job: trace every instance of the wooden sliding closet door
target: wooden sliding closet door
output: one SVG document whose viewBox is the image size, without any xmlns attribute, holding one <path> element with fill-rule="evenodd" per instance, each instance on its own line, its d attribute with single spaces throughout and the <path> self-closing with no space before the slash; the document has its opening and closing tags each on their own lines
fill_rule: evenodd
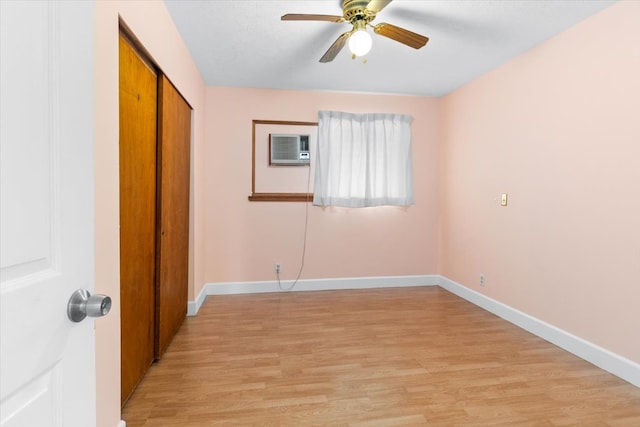
<svg viewBox="0 0 640 427">
<path fill-rule="evenodd" d="M 140 57 L 126 39 L 120 36 L 119 46 L 120 80 L 119 98 L 120 104 L 120 140 L 119 147 L 120 175 L 120 272 L 121 276 L 120 293 L 121 325 L 121 403 L 126 401 L 154 359 L 155 316 L 156 198 L 156 165 L 157 75 Z"/>
<path fill-rule="evenodd" d="M 158 86 L 159 90 L 158 165 L 158 227 L 157 234 L 158 244 L 156 273 L 157 277 L 156 299 L 157 303 L 156 320 L 157 326 L 156 357 L 160 357 L 164 352 L 185 318 L 187 310 L 188 286 L 189 201 L 191 117 L 191 108 L 165 76 L 160 76 Z"/>
</svg>

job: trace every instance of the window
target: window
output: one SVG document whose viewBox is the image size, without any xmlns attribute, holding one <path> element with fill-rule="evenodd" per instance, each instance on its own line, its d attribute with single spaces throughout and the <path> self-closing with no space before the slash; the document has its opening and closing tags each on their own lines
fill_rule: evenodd
<svg viewBox="0 0 640 427">
<path fill-rule="evenodd" d="M 315 167 L 314 205 L 327 206 L 360 207 L 390 205 L 400 205 L 405 206 L 414 204 L 412 173 L 411 140 L 411 127 L 412 117 L 407 115 L 378 113 L 358 114 L 330 111 L 319 111 L 318 144 Z"/>
<path fill-rule="evenodd" d="M 310 202 L 313 198 L 313 194 L 308 192 L 312 185 L 314 166 L 313 160 L 309 163 L 305 163 L 305 167 L 294 167 L 273 165 L 271 158 L 270 139 L 273 134 L 308 135 L 308 147 L 300 146 L 308 149 L 310 160 L 315 157 L 314 151 L 316 146 L 317 128 L 317 122 L 286 121 L 270 120 L 252 120 L 252 134 L 251 193 L 247 200 L 262 202 Z"/>
</svg>

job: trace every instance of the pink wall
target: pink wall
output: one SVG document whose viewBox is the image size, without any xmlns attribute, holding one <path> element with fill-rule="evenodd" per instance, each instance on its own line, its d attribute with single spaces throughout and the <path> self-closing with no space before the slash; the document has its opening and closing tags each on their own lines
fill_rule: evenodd
<svg viewBox="0 0 640 427">
<path fill-rule="evenodd" d="M 305 203 L 248 202 L 251 186 L 251 119 L 316 121 L 318 109 L 332 109 L 357 112 L 382 111 L 412 114 L 416 205 L 410 208 L 309 208 L 309 231 L 304 278 L 387 276 L 439 273 L 639 363 L 640 349 L 630 338 L 637 336 L 640 265 L 640 88 L 639 3 L 623 1 L 442 99 L 412 97 L 205 87 L 162 2 L 98 0 L 96 8 L 95 61 L 96 291 L 112 295 L 115 304 L 111 315 L 97 323 L 98 427 L 112 427 L 120 420 L 118 181 L 118 18 L 119 14 L 194 108 L 190 301 L 206 282 L 274 280 L 273 262 L 283 262 L 283 279 L 292 279 L 298 269 L 304 228 Z M 510 206 L 501 209 L 498 199 L 501 192 L 509 192 Z M 477 286 L 480 273 L 487 275 L 487 287 Z"/>
<path fill-rule="evenodd" d="M 204 222 L 203 200 L 204 84 L 162 1 L 97 1 L 95 13 L 95 137 L 95 198 L 96 292 L 108 294 L 113 298 L 114 305 L 110 315 L 96 323 L 97 383 L 97 414 L 99 427 L 114 427 L 120 420 L 120 341 L 119 296 L 119 210 L 118 165 L 119 117 L 118 102 L 118 20 L 120 16 L 136 35 L 157 63 L 194 109 L 193 120 L 191 221 L 189 298 L 193 300 L 194 288 L 199 292 L 203 282 L 203 246 L 202 230 Z"/>
<path fill-rule="evenodd" d="M 640 2 L 620 2 L 451 94 L 443 99 L 441 159 L 441 229 L 439 271 L 442 275 L 634 361 L 640 363 L 640 346 L 637 339 L 640 328 L 640 151 Z M 509 207 L 499 207 L 499 195 L 509 192 Z M 479 287 L 479 274 L 486 274 L 487 287 Z"/>
<path fill-rule="evenodd" d="M 337 110 L 355 112 L 386 112 L 410 114 L 414 119 L 412 127 L 416 205 L 407 209 L 393 207 L 352 209 L 309 207 L 309 225 L 305 266 L 302 278 L 329 278 L 434 274 L 437 266 L 437 249 L 439 108 L 437 99 L 414 97 L 208 87 L 206 93 L 206 126 L 207 144 L 205 152 L 206 173 L 205 180 L 206 226 L 205 230 L 206 260 L 205 278 L 207 282 L 225 282 L 274 280 L 273 266 L 275 262 L 282 262 L 283 279 L 294 279 L 300 266 L 305 216 L 305 204 L 292 202 L 249 202 L 247 198 L 251 191 L 251 124 L 253 119 L 301 121 L 317 121 L 318 110 Z"/>
</svg>

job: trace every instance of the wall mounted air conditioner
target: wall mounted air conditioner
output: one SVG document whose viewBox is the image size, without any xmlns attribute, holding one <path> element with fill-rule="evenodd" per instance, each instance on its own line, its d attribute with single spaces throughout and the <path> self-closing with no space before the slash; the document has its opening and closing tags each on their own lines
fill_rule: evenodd
<svg viewBox="0 0 640 427">
<path fill-rule="evenodd" d="M 281 134 L 269 134 L 270 165 L 308 165 L 310 162 L 309 139 L 309 135 Z"/>
</svg>

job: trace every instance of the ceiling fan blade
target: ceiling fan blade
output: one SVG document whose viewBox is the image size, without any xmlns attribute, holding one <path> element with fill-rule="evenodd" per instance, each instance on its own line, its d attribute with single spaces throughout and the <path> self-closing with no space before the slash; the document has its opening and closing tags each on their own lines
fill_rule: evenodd
<svg viewBox="0 0 640 427">
<path fill-rule="evenodd" d="M 338 22 L 342 22 L 346 20 L 341 16 L 330 15 L 316 14 L 286 14 L 281 17 L 281 20 L 286 21 L 321 21 Z"/>
<path fill-rule="evenodd" d="M 339 36 L 336 40 L 325 53 L 322 57 L 319 62 L 324 63 L 332 61 L 342 49 L 351 35 L 351 30 Z"/>
<path fill-rule="evenodd" d="M 366 9 L 372 12 L 377 13 L 379 12 L 387 6 L 392 0 L 371 0 L 367 6 Z"/>
<path fill-rule="evenodd" d="M 428 41 L 428 37 L 412 32 L 403 28 L 386 23 L 380 23 L 374 27 L 374 33 L 387 37 L 411 47 L 417 49 L 419 49 L 425 45 Z"/>
</svg>

